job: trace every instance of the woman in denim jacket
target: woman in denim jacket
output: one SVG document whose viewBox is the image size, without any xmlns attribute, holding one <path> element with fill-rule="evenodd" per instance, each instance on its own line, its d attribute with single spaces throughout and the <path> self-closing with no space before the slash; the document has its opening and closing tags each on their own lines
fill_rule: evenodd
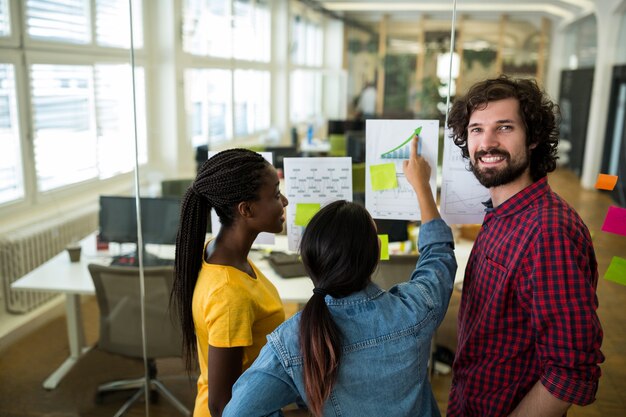
<svg viewBox="0 0 626 417">
<path fill-rule="evenodd" d="M 222 416 L 282 416 L 281 407 L 294 402 L 304 402 L 313 416 L 386 416 L 440 416 L 439 410 L 433 396 L 427 373 L 431 339 L 447 310 L 457 267 L 451 230 L 441 219 L 429 185 L 430 165 L 416 152 L 418 139 L 414 138 L 411 145 L 411 158 L 404 162 L 403 171 L 417 195 L 422 220 L 418 242 L 420 257 L 408 282 L 397 285 L 386 292 L 370 281 L 379 259 L 379 242 L 374 222 L 363 206 L 343 201 L 337 201 L 326 206 L 313 217 L 302 236 L 300 251 L 304 265 L 315 286 L 314 293 L 301 312 L 284 323 L 267 337 L 268 341 L 253 365 L 243 373 L 234 386 L 231 399 Z"/>
</svg>

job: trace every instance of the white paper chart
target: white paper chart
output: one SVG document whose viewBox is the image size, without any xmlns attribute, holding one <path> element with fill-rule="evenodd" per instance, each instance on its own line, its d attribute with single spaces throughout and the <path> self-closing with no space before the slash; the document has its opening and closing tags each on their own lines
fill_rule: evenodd
<svg viewBox="0 0 626 417">
<path fill-rule="evenodd" d="M 440 209 L 442 218 L 449 224 L 481 224 L 485 215 L 483 202 L 490 199 L 488 189 L 480 184 L 472 172 L 468 170 L 468 161 L 462 157 L 460 148 L 455 145 L 447 130 L 444 137 L 444 150 L 442 170 L 441 205 Z"/>
<path fill-rule="evenodd" d="M 286 196 L 289 201 L 286 218 L 289 250 L 297 252 L 304 227 L 295 224 L 297 204 L 312 203 L 319 203 L 321 207 L 337 200 L 342 200 L 352 201 L 352 174 L 351 157 L 300 157 L 298 158 L 284 158 L 284 172 Z"/>
<path fill-rule="evenodd" d="M 415 133 L 419 128 L 420 146 L 420 153 L 429 163 L 431 167 L 430 185 L 434 196 L 436 195 L 436 171 L 438 151 L 439 120 L 366 120 L 366 207 L 373 217 L 378 219 L 419 220 L 420 216 L 416 195 L 404 175 L 402 168 L 402 161 L 409 158 L 410 143 Z M 394 163 L 398 185 L 397 188 L 373 191 L 370 170 L 372 166 L 387 163 Z"/>
<path fill-rule="evenodd" d="M 275 242 L 275 237 L 274 233 L 260 232 L 253 244 L 260 244 L 273 245 Z M 213 236 L 217 236 L 221 226 L 219 219 L 215 210 L 211 209 L 211 232 Z M 271 152 L 257 152 L 260 154 L 271 164 L 273 163 L 273 156 Z M 216 154 L 216 151 L 210 151 L 208 155 L 209 158 Z"/>
</svg>

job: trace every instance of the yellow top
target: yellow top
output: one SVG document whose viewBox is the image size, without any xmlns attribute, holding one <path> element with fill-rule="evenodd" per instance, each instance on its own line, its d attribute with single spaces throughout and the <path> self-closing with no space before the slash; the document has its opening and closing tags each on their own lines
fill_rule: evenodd
<svg viewBox="0 0 626 417">
<path fill-rule="evenodd" d="M 197 394 L 193 417 L 210 417 L 208 406 L 208 345 L 216 347 L 243 347 L 243 370 L 247 369 L 256 358 L 266 342 L 266 336 L 285 320 L 284 309 L 277 290 L 272 284 L 250 260 L 249 262 L 256 275 L 256 279 L 233 267 L 207 263 L 203 261 L 194 292 L 192 305 L 197 344 L 200 373 L 197 383 Z"/>
</svg>

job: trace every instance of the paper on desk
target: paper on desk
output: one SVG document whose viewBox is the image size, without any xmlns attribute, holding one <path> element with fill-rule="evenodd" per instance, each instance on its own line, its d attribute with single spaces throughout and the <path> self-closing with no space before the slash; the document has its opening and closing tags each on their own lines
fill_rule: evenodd
<svg viewBox="0 0 626 417">
<path fill-rule="evenodd" d="M 405 177 L 402 168 L 403 161 L 409 158 L 410 143 L 416 131 L 420 133 L 421 155 L 432 165 L 430 183 L 433 195 L 436 195 L 436 172 L 438 149 L 438 138 L 439 120 L 366 120 L 366 207 L 373 217 L 379 219 L 419 220 L 420 213 L 415 194 Z M 397 187 L 393 188 L 386 187 L 382 189 L 372 177 L 372 168 L 384 164 L 394 164 Z"/>
<path fill-rule="evenodd" d="M 468 170 L 468 161 L 462 157 L 460 149 L 453 142 L 447 128 L 444 137 L 441 192 L 440 201 L 440 212 L 443 219 L 449 224 L 481 224 L 485 215 L 483 202 L 490 199 L 488 189 L 480 184 L 472 172 Z"/>
<path fill-rule="evenodd" d="M 257 237 L 253 243 L 255 244 L 275 245 L 275 236 L 273 233 L 261 232 Z M 221 227 L 221 224 L 217 215 L 214 209 L 211 209 L 211 232 L 213 236 L 217 235 Z M 273 164 L 273 157 L 271 152 L 257 152 L 260 154 L 271 164 Z M 215 151 L 209 151 L 208 156 L 209 158 L 213 156 L 219 152 Z"/>
<path fill-rule="evenodd" d="M 306 157 L 294 158 L 286 157 L 284 161 L 284 172 L 286 196 L 290 202 L 287 208 L 287 220 L 288 248 L 292 251 L 298 250 L 301 237 L 305 227 L 296 223 L 296 208 L 302 204 L 318 204 L 322 207 L 336 200 L 343 200 L 352 201 L 352 175 L 351 158 L 347 157 Z"/>
</svg>

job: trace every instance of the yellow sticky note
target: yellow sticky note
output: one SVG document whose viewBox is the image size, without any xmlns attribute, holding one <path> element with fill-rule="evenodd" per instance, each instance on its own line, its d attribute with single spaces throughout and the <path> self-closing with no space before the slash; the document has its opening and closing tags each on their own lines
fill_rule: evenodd
<svg viewBox="0 0 626 417">
<path fill-rule="evenodd" d="M 595 185 L 596 190 L 597 189 L 606 190 L 613 190 L 617 182 L 618 178 L 617 176 L 604 174 L 598 174 L 597 181 Z"/>
<path fill-rule="evenodd" d="M 380 242 L 380 260 L 389 260 L 389 244 L 388 235 L 386 234 L 380 234 L 378 235 Z"/>
<path fill-rule="evenodd" d="M 618 283 L 622 285 L 626 285 L 626 259 L 614 256 L 604 276 L 605 279 Z"/>
<path fill-rule="evenodd" d="M 393 163 L 384 163 L 386 164 L 372 165 L 370 167 L 370 173 L 372 189 L 374 191 L 384 190 L 389 189 L 393 189 L 398 187 L 395 164 Z"/>
<path fill-rule="evenodd" d="M 300 203 L 296 205 L 295 225 L 300 226 L 306 226 L 314 215 L 320 210 L 321 206 L 319 203 Z"/>
</svg>

